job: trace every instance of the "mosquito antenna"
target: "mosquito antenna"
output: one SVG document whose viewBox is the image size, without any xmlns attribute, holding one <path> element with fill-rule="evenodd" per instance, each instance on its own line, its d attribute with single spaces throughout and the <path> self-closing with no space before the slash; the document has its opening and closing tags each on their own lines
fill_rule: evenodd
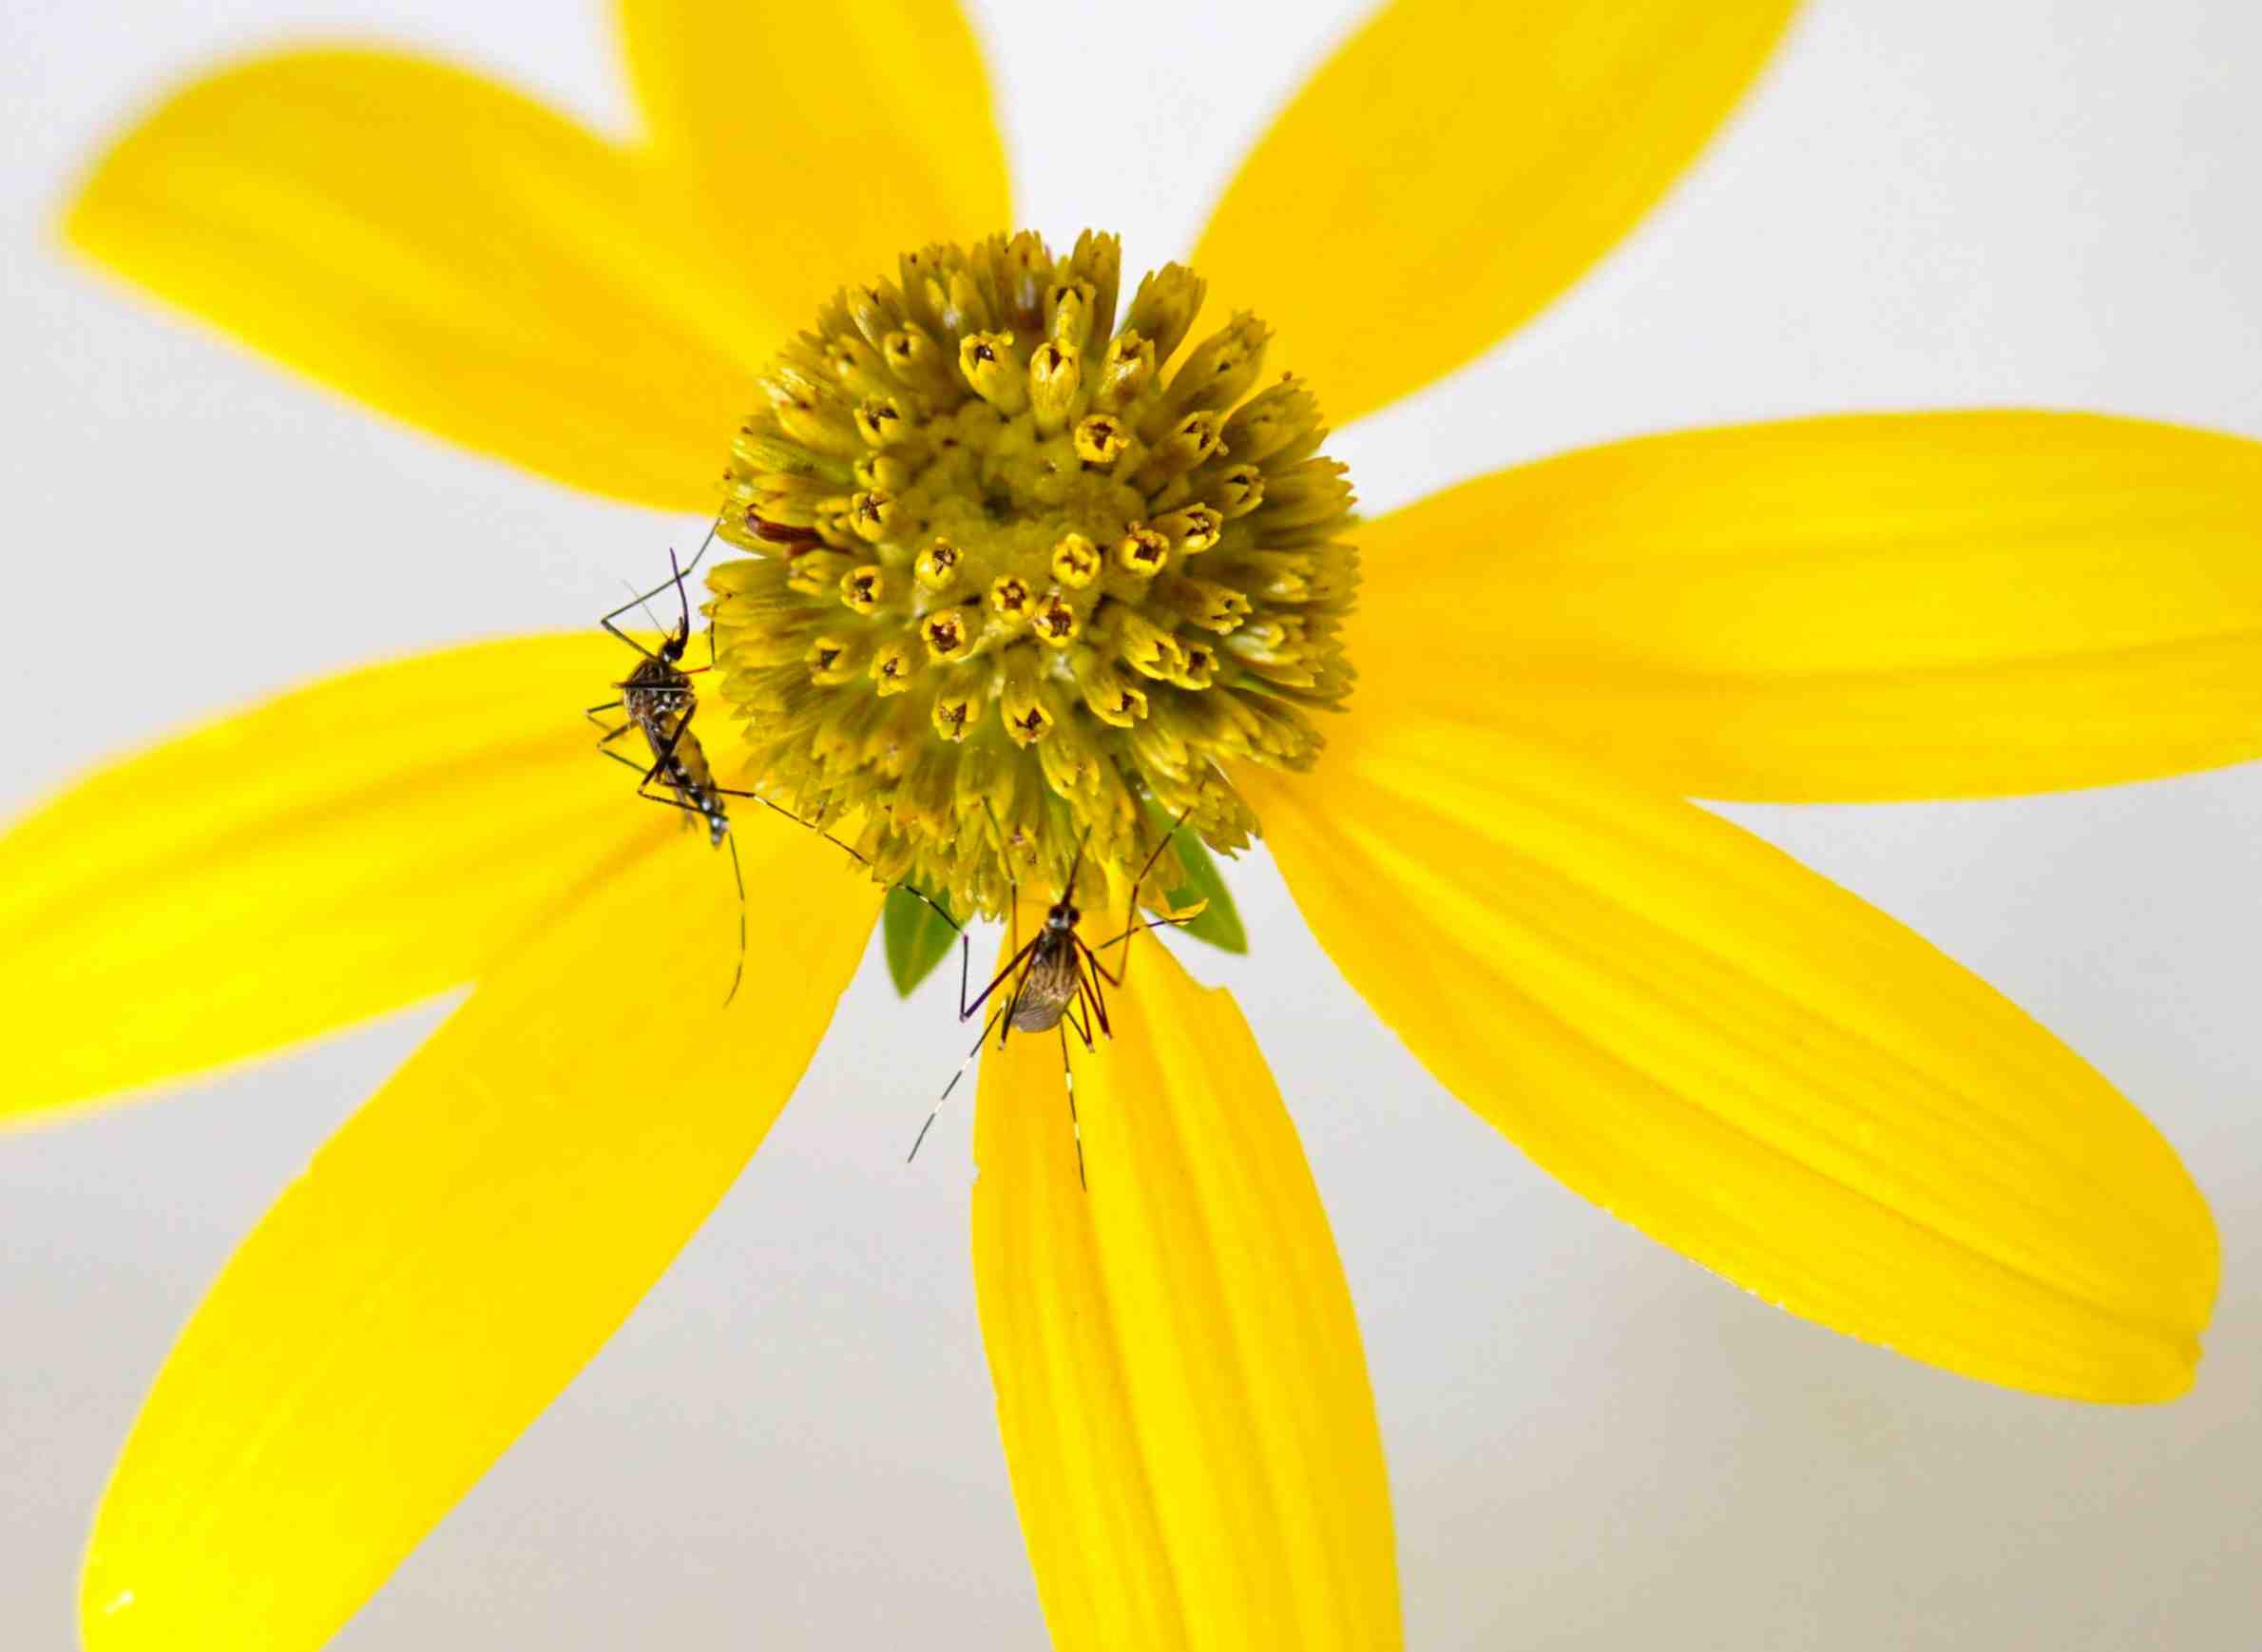
<svg viewBox="0 0 2262 1652">
<path fill-rule="evenodd" d="M 1064 902 L 1073 903 L 1075 884 L 1082 859 L 1093 829 L 1088 824 L 1086 830 L 1080 839 L 1076 853 L 1071 862 L 1064 891 L 1061 898 Z"/>
<path fill-rule="evenodd" d="M 719 515 L 710 525 L 698 549 L 689 563 L 679 567 L 672 546 L 669 550 L 672 574 L 670 583 L 677 588 L 682 607 L 682 628 L 687 638 L 690 626 L 686 587 L 686 582 L 703 559 L 717 535 L 722 518 Z M 645 596 L 658 595 L 666 586 L 653 587 Z"/>
<path fill-rule="evenodd" d="M 674 571 L 669 581 L 638 594 L 637 603 L 641 605 L 674 586 L 687 580 L 696 569 L 711 546 L 718 533 L 721 518 L 718 516 L 711 524 L 692 560 Z M 671 567 L 674 567 L 675 556 L 671 547 Z M 655 615 L 653 624 L 663 630 Z"/>
<path fill-rule="evenodd" d="M 690 625 L 685 571 L 678 563 L 675 551 L 671 546 L 669 552 L 673 581 L 679 596 L 680 609 L 680 632 L 687 639 L 690 632 Z"/>
<path fill-rule="evenodd" d="M 672 573 L 670 581 L 644 593 L 646 597 L 658 595 L 671 585 L 681 586 L 696 570 L 710 547 L 719 530 L 721 518 L 718 516 L 711 524 L 690 562 L 678 567 L 672 547 L 670 552 Z"/>
<path fill-rule="evenodd" d="M 1018 884 L 1013 873 L 1009 842 L 988 797 L 985 795 L 982 800 L 995 835 L 1001 862 L 1005 867 L 1008 887 L 1008 913 L 1010 944 L 1017 956 L 1020 951 L 1018 939 Z"/>
</svg>

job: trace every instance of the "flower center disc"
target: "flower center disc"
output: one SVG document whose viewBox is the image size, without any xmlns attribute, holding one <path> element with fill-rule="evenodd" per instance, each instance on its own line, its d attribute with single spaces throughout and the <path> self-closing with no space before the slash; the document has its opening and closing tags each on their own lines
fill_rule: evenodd
<svg viewBox="0 0 2262 1652">
<path fill-rule="evenodd" d="M 1117 326 L 1121 254 L 1116 238 L 1086 232 L 1064 258 L 1027 232 L 904 254 L 897 279 L 842 291 L 757 381 L 765 404 L 741 429 L 730 463 L 720 537 L 746 554 L 717 566 L 709 577 L 721 694 L 744 729 L 761 788 L 811 818 L 859 817 L 859 847 L 886 881 L 909 877 L 962 912 L 1000 913 L 1014 880 L 1056 893 L 1082 843 L 1089 865 L 1134 874 L 1177 815 L 1221 851 L 1242 848 L 1258 824 L 1223 772 L 1226 760 L 1308 768 L 1321 742 L 1307 712 L 1340 705 L 1351 684 L 1339 636 L 1358 584 L 1356 552 L 1341 539 L 1354 503 L 1343 465 L 1322 457 L 1318 405 L 1292 375 L 1258 392 L 1268 331 L 1246 314 L 1179 355 L 1204 295 L 1201 279 L 1178 264 L 1143 277 Z"/>
</svg>

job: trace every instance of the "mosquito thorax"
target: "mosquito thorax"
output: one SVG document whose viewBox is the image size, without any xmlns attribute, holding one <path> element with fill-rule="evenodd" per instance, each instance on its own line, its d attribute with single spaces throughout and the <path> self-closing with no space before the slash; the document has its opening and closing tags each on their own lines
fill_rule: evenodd
<svg viewBox="0 0 2262 1652">
<path fill-rule="evenodd" d="M 1232 764 L 1309 767 L 1321 742 L 1310 713 L 1340 706 L 1352 682 L 1340 637 L 1358 582 L 1346 469 L 1322 455 L 1318 404 L 1293 375 L 1265 380 L 1267 328 L 1246 313 L 1189 345 L 1205 284 L 1179 264 L 1144 276 L 1119 318 L 1118 241 L 1088 232 L 1059 259 L 1032 233 L 905 254 L 894 277 L 841 291 L 757 380 L 760 404 L 733 445 L 719 535 L 741 553 L 709 569 L 721 696 L 743 721 L 760 786 L 808 817 L 860 819 L 860 848 L 885 880 L 910 877 L 968 912 L 1002 912 L 1010 883 L 1059 879 L 1082 840 L 1102 868 L 1134 868 L 1155 836 L 1146 800 L 1228 852 L 1243 846 L 1258 823 L 1229 783 Z"/>
</svg>

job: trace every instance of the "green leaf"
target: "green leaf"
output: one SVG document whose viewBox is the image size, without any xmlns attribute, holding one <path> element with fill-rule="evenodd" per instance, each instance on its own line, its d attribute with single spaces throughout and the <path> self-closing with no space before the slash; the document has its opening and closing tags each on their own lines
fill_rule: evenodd
<svg viewBox="0 0 2262 1652">
<path fill-rule="evenodd" d="M 948 955 L 960 932 L 903 884 L 890 888 L 883 907 L 883 938 L 888 970 L 900 997 L 908 997 Z"/>
<path fill-rule="evenodd" d="M 1180 829 L 1172 840 L 1171 850 L 1188 874 L 1185 884 L 1167 893 L 1167 901 L 1175 910 L 1205 898 L 1209 905 L 1198 917 L 1176 928 L 1179 932 L 1237 955 L 1248 951 L 1247 936 L 1229 891 L 1208 849 L 1196 832 Z M 1172 818 L 1148 802 L 1149 816 L 1158 831 L 1168 829 Z"/>
</svg>

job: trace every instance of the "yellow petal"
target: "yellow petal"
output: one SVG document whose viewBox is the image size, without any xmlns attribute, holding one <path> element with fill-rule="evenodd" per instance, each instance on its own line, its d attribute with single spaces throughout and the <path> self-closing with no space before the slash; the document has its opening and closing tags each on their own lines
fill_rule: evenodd
<svg viewBox="0 0 2262 1652">
<path fill-rule="evenodd" d="M 979 1306 L 1016 1501 L 1052 1640 L 1061 1652 L 1390 1648 L 1400 1643 L 1392 1532 L 1383 1459 L 1356 1322 L 1324 1213 L 1271 1075 L 1230 995 L 1196 986 L 1159 946 L 1139 945 L 1123 989 L 1106 991 L 1115 1038 L 1072 1058 L 1089 1191 L 1080 1185 L 1056 1034 L 1021 1034 L 984 1054 L 976 1131 L 974 1252 Z"/>
<path fill-rule="evenodd" d="M 518 94 L 443 65 L 374 51 L 324 50 L 255 61 L 183 88 L 110 149 L 69 210 L 65 232 L 85 254 L 279 360 L 410 424 L 595 493 L 677 509 L 709 511 L 754 368 L 783 328 L 712 272 L 688 216 L 661 171 Z"/>
<path fill-rule="evenodd" d="M 1594 449 L 1481 478 L 1367 526 L 1361 537 L 1372 568 L 1359 656 L 1372 707 L 1475 702 L 1676 794 L 1804 801 L 1977 797 L 2128 781 L 2262 757 L 2262 443 L 2134 420 L 2024 412 L 1826 418 L 1682 432 Z"/>
<path fill-rule="evenodd" d="M 635 776 L 595 755 L 596 730 L 582 717 L 634 657 L 600 633 L 481 644 L 352 672 L 282 696 L 114 764 L 68 789 L 0 837 L 0 997 L 11 1035 L 0 1120 L 248 1058 L 461 984 L 532 943 L 528 932 L 582 889 L 614 874 L 629 840 L 671 822 L 633 797 Z"/>
<path fill-rule="evenodd" d="M 660 822 L 656 838 L 482 985 L 397 1076 L 331 1140 L 240 1249 L 183 1333 L 144 1406 L 99 1510 L 81 1584 L 82 1632 L 87 1652 L 234 1645 L 294 1652 L 321 1645 L 595 1352 L 641 1298 L 738 1174 L 796 1083 L 867 941 L 880 891 L 843 873 L 839 851 L 793 828 L 738 833 L 748 884 L 760 902 L 741 992 L 724 1010 L 738 912 L 727 869 L 702 840 Z"/>
<path fill-rule="evenodd" d="M 2012 1005 L 1900 925 L 1730 824 L 1508 736 L 1409 716 L 1384 723 L 1353 715 L 1310 778 L 1236 774 L 1302 912 L 1350 981 L 1441 1082 L 1573 1189 L 1773 1303 L 1949 1370 L 2008 1386 L 2102 1401 L 2165 1400 L 2191 1383 L 2218 1274 L 2217 1239 L 2206 1206 L 2170 1146 L 2106 1082 Z"/>
<path fill-rule="evenodd" d="M 1609 250 L 1677 180 L 1741 96 L 1778 38 L 1795 0 L 1622 0 L 1603 6 L 1589 0 L 1396 0 L 1341 48 L 1277 119 L 1227 189 L 1193 259 L 1225 305 L 1256 308 L 1279 333 L 1271 359 L 1310 378 L 1330 417 L 1346 421 L 1404 394 L 1482 353 L 1547 302 Z"/>
<path fill-rule="evenodd" d="M 895 275 L 898 254 L 937 240 L 970 240 L 1012 228 L 1006 165 L 980 48 L 955 0 L 859 0 L 854 4 L 748 4 L 743 0 L 621 0 L 622 28 L 633 82 L 658 155 L 703 195 L 711 240 L 754 293 L 778 313 L 799 317 L 842 285 Z"/>
</svg>

